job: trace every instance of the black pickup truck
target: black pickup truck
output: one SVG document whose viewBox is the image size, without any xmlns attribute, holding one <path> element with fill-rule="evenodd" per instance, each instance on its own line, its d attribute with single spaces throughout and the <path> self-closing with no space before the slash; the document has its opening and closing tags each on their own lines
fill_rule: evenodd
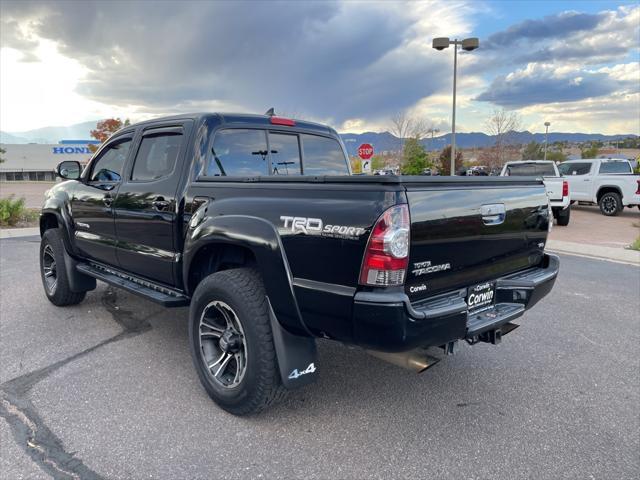
<svg viewBox="0 0 640 480">
<path fill-rule="evenodd" d="M 214 401 L 235 415 L 259 411 L 291 389 L 311 382 L 321 369 L 316 357 L 316 338 L 325 338 L 362 347 L 376 356 L 421 372 L 453 349 L 457 341 L 500 343 L 501 337 L 517 326 L 512 321 L 550 292 L 558 272 L 558 258 L 544 251 L 551 220 L 548 200 L 542 179 L 522 177 L 416 177 L 351 175 L 345 148 L 335 130 L 322 125 L 269 115 L 195 114 L 152 120 L 123 128 L 102 145 L 82 172 L 78 162 L 61 162 L 56 171 L 63 180 L 47 192 L 40 219 L 41 236 L 40 261 L 44 291 L 51 302 L 60 306 L 78 304 L 99 280 L 172 308 L 190 305 L 189 330 L 192 357 L 201 382 Z"/>
</svg>

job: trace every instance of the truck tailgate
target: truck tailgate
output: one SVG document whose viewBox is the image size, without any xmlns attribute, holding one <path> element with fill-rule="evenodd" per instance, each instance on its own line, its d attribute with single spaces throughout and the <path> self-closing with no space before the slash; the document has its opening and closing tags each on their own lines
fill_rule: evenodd
<svg viewBox="0 0 640 480">
<path fill-rule="evenodd" d="M 544 177 L 544 181 L 548 196 L 551 201 L 563 201 L 563 178 L 557 177 Z"/>
<path fill-rule="evenodd" d="M 412 301 L 432 296 L 439 293 L 467 287 L 536 265 L 540 264 L 548 231 L 548 198 L 543 183 L 538 180 L 518 180 L 503 178 L 492 178 L 478 181 L 476 177 L 468 180 L 456 179 L 449 182 L 404 182 L 411 216 L 411 240 L 408 272 L 405 287 L 407 293 Z"/>
</svg>

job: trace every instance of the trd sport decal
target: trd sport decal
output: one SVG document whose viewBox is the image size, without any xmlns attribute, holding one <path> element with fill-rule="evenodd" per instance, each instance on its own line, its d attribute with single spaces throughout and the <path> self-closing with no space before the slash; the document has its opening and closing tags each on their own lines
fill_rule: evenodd
<svg viewBox="0 0 640 480">
<path fill-rule="evenodd" d="M 325 224 L 322 219 L 316 218 L 285 216 L 280 216 L 280 220 L 284 222 L 284 228 L 289 230 L 294 233 L 303 233 L 309 235 L 318 235 L 328 237 L 341 238 L 356 239 L 367 231 L 363 228 L 359 227 Z"/>
</svg>

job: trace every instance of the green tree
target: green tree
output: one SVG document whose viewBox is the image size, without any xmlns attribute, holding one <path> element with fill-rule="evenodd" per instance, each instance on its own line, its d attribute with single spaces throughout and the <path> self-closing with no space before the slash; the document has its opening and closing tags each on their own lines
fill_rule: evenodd
<svg viewBox="0 0 640 480">
<path fill-rule="evenodd" d="M 544 149 L 542 145 L 534 141 L 532 141 L 526 146 L 522 153 L 522 160 L 539 160 L 544 158 Z"/>
<path fill-rule="evenodd" d="M 581 158 L 585 159 L 589 159 L 596 158 L 599 152 L 599 148 L 597 144 L 596 143 L 592 143 L 588 146 L 583 147 L 585 148 L 581 148 Z"/>
<path fill-rule="evenodd" d="M 433 167 L 423 145 L 419 141 L 417 138 L 408 138 L 405 142 L 403 152 L 403 162 L 401 168 L 402 175 L 421 175 L 425 169 Z"/>
<path fill-rule="evenodd" d="M 373 171 L 380 170 L 385 168 L 385 162 L 384 158 L 378 155 L 376 155 L 372 157 L 371 162 L 372 169 Z"/>
<path fill-rule="evenodd" d="M 566 155 L 561 151 L 557 151 L 553 150 L 555 151 L 548 151 L 547 154 L 547 160 L 563 162 L 567 159 L 567 155 Z"/>
<path fill-rule="evenodd" d="M 6 153 L 6 152 L 7 151 L 2 148 L 0 148 L 0 163 L 4 163 L 5 161 L 5 159 L 1 156 Z"/>
<path fill-rule="evenodd" d="M 439 170 L 442 175 L 451 175 L 451 145 L 447 145 L 441 152 L 439 156 L 439 164 L 440 162 Z M 455 165 L 455 171 L 458 172 L 460 171 L 463 165 L 463 156 L 461 151 L 457 150 L 456 152 Z"/>
</svg>

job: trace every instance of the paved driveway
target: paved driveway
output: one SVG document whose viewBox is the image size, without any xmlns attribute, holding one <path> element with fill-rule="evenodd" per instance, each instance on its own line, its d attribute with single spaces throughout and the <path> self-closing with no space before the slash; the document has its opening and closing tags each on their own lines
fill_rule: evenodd
<svg viewBox="0 0 640 480">
<path fill-rule="evenodd" d="M 613 217 L 607 217 L 601 214 L 597 206 L 585 206 L 574 204 L 572 207 L 570 223 L 565 227 L 555 225 L 549 239 L 567 242 L 572 242 L 590 245 L 623 248 L 632 243 L 640 234 L 640 211 L 636 208 L 625 208 L 620 215 Z"/>
</svg>

